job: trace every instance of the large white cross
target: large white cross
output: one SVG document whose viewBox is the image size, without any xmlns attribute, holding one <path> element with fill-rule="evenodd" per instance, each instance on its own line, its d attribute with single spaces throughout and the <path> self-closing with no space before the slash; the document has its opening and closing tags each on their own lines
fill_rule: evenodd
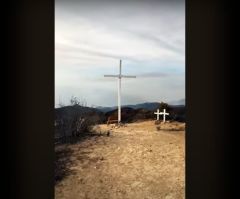
<svg viewBox="0 0 240 199">
<path fill-rule="evenodd" d="M 119 74 L 117 75 L 104 75 L 104 77 L 117 77 L 118 79 L 118 123 L 121 123 L 121 78 L 136 78 L 136 76 L 132 76 L 122 75 L 121 70 L 121 65 L 122 61 L 120 60 L 119 70 Z"/>
<path fill-rule="evenodd" d="M 165 122 L 165 116 L 170 114 L 166 112 L 166 109 L 163 110 L 165 111 L 159 113 L 162 115 L 163 115 L 163 122 Z"/>
</svg>

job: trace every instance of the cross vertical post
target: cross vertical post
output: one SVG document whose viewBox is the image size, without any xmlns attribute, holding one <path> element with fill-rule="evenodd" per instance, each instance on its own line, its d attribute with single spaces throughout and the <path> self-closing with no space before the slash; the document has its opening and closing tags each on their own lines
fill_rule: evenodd
<svg viewBox="0 0 240 199">
<path fill-rule="evenodd" d="M 122 122 L 121 121 L 121 59 L 120 61 L 119 70 L 118 85 L 118 123 Z"/>
</svg>

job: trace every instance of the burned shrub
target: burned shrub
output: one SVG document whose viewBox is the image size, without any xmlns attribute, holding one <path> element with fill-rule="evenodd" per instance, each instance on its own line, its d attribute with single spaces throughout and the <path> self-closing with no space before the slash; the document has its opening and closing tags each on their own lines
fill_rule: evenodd
<svg viewBox="0 0 240 199">
<path fill-rule="evenodd" d="M 96 109 L 87 107 L 79 106 L 81 105 L 74 105 L 55 109 L 55 139 L 60 139 L 64 142 L 65 142 L 70 139 L 68 139 L 68 138 L 80 136 L 84 134 L 89 132 L 92 125 L 95 125 L 101 123 L 105 120 L 105 118 L 104 114 Z"/>
</svg>

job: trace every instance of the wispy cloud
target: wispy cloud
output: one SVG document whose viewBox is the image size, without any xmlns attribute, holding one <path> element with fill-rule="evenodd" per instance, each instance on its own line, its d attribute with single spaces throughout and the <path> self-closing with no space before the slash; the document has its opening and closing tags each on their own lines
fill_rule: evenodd
<svg viewBox="0 0 240 199">
<path fill-rule="evenodd" d="M 185 64 L 185 28 L 184 3 L 177 4 L 164 2 L 151 1 L 151 3 L 133 1 L 129 2 L 114 3 L 108 2 L 82 2 L 80 3 L 56 1 L 55 30 L 55 79 L 56 91 L 55 95 L 66 95 L 70 93 L 87 98 L 94 104 L 100 105 L 106 101 L 101 98 L 101 92 L 92 93 L 91 90 L 102 89 L 115 89 L 115 79 L 107 78 L 102 77 L 106 74 L 118 73 L 119 58 L 123 60 L 123 74 L 135 75 L 142 81 L 146 81 L 151 82 L 151 78 L 157 81 L 170 81 L 176 74 L 184 76 Z M 162 90 L 159 95 L 154 91 L 148 92 L 149 101 L 157 98 L 157 96 L 172 100 L 184 98 L 184 78 L 175 77 L 176 85 L 170 83 L 158 84 L 155 89 Z M 130 96 L 139 88 L 140 80 L 127 80 L 123 82 L 131 83 L 130 90 L 126 89 L 123 93 Z M 140 92 L 133 99 L 142 99 Z M 68 86 L 68 91 L 65 90 L 64 84 Z M 170 94 L 169 90 L 175 94 Z M 132 84 L 134 81 L 138 84 Z"/>
<path fill-rule="evenodd" d="M 141 78 L 159 78 L 166 77 L 169 75 L 165 73 L 159 73 L 149 72 L 151 73 L 138 74 L 137 76 Z"/>
</svg>

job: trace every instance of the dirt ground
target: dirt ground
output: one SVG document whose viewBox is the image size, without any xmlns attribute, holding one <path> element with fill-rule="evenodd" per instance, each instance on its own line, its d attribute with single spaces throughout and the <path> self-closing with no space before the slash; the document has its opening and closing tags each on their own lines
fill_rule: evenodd
<svg viewBox="0 0 240 199">
<path fill-rule="evenodd" d="M 109 126 L 105 125 L 94 126 L 94 130 L 98 132 L 97 136 L 90 136 L 73 144 L 67 144 L 56 146 L 56 153 L 59 159 L 58 164 L 62 173 L 55 186 L 55 198 L 58 199 L 118 199 L 171 199 L 180 199 L 185 198 L 185 124 L 176 122 L 168 123 L 157 125 L 152 121 L 147 121 L 129 124 L 119 128 L 115 128 L 113 124 Z M 109 137 L 106 132 L 110 132 Z"/>
</svg>

